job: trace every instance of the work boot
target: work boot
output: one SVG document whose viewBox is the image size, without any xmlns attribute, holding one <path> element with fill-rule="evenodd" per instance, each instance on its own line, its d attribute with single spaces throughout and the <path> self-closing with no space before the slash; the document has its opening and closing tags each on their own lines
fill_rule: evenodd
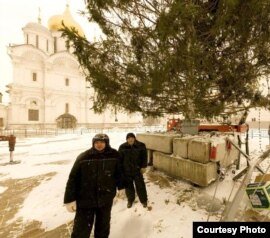
<svg viewBox="0 0 270 238">
<path fill-rule="evenodd" d="M 132 202 L 128 202 L 127 204 L 127 208 L 131 208 L 133 203 Z"/>
<path fill-rule="evenodd" d="M 144 208 L 147 208 L 147 202 L 143 202 L 142 204 Z"/>
</svg>

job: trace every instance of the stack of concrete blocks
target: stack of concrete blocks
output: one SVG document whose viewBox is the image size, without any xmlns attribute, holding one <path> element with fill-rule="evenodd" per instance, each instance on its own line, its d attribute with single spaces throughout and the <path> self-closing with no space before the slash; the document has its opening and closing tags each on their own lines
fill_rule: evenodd
<svg viewBox="0 0 270 238">
<path fill-rule="evenodd" d="M 159 170 L 163 171 L 172 177 L 181 178 L 191 181 L 191 182 L 200 186 L 207 186 L 212 182 L 216 180 L 218 175 L 217 170 L 218 167 L 217 162 L 219 162 L 221 166 L 225 167 L 233 163 L 238 157 L 238 153 L 232 145 L 228 151 L 225 139 L 194 136 L 190 136 L 180 137 L 180 135 L 170 134 L 146 134 L 137 134 L 137 139 L 145 143 L 147 148 L 152 155 L 153 152 L 153 166 Z M 211 152 L 211 146 L 216 146 L 216 154 L 215 158 L 210 158 Z"/>
</svg>

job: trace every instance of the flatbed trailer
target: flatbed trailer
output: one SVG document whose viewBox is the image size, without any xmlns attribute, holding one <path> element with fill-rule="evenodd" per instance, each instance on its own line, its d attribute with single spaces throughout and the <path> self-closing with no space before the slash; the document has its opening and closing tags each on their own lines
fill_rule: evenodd
<svg viewBox="0 0 270 238">
<path fill-rule="evenodd" d="M 218 124 L 200 124 L 198 130 L 200 131 L 198 132 L 206 131 L 210 131 L 227 132 L 237 132 L 244 133 L 248 131 L 248 125 L 244 124 L 240 125 L 236 125 Z"/>
</svg>

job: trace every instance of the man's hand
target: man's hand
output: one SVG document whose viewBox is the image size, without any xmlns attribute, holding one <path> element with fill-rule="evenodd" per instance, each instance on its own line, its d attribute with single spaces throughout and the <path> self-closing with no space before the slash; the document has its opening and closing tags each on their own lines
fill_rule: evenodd
<svg viewBox="0 0 270 238">
<path fill-rule="evenodd" d="M 72 213 L 76 211 L 76 201 L 73 201 L 73 202 L 65 204 L 64 204 L 67 210 L 67 211 Z"/>
<path fill-rule="evenodd" d="M 125 198 L 125 191 L 123 188 L 122 190 L 118 190 L 116 196 L 117 197 L 123 199 Z"/>
<path fill-rule="evenodd" d="M 141 168 L 140 170 L 141 174 L 144 174 L 146 172 L 146 168 Z"/>
</svg>

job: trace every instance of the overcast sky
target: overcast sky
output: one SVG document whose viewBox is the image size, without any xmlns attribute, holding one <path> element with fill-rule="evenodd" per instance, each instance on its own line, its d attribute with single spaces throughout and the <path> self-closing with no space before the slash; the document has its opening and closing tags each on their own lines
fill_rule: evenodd
<svg viewBox="0 0 270 238">
<path fill-rule="evenodd" d="M 80 24 L 84 31 L 88 39 L 93 38 L 93 33 L 98 31 L 96 30 L 94 25 L 89 24 L 86 18 L 79 15 L 78 11 L 84 9 L 85 5 L 83 0 L 0 0 L 0 92 L 4 93 L 3 101 L 6 102 L 8 101 L 8 97 L 5 92 L 6 90 L 6 85 L 11 82 L 12 78 L 12 71 L 11 62 L 10 58 L 7 53 L 7 47 L 9 43 L 20 44 L 24 42 L 22 28 L 29 22 L 36 22 L 39 14 L 39 7 L 41 10 L 41 15 L 42 25 L 47 27 L 48 20 L 51 16 L 55 15 L 59 15 L 63 13 L 66 7 L 67 1 L 69 4 L 71 13 L 74 19 Z"/>
</svg>

